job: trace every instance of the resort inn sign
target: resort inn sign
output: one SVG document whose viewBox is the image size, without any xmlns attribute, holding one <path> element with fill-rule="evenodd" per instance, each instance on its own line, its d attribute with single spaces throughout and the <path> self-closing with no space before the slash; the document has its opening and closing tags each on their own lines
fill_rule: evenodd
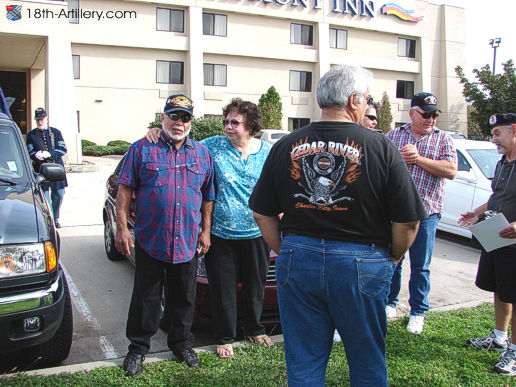
<svg viewBox="0 0 516 387">
<path fill-rule="evenodd" d="M 357 16 L 374 18 L 377 11 L 375 9 L 375 1 L 357 0 L 326 0 L 329 1 L 332 7 L 332 12 L 352 15 Z M 413 15 L 414 11 L 406 9 L 395 3 L 384 3 L 379 9 L 379 13 L 382 15 L 392 15 L 397 17 L 402 20 L 406 21 L 417 22 L 423 19 L 423 16 L 417 16 Z M 266 4 L 271 3 L 283 6 L 288 5 L 295 7 L 311 8 L 315 10 L 322 10 L 322 3 L 324 0 L 248 0 L 251 1 L 260 1 Z"/>
</svg>

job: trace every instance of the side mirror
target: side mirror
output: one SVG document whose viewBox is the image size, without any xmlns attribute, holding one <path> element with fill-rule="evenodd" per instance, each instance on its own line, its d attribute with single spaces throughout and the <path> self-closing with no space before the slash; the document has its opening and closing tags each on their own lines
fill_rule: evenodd
<svg viewBox="0 0 516 387">
<path fill-rule="evenodd" d="M 40 167 L 39 174 L 43 176 L 44 180 L 43 182 L 52 182 L 61 181 L 65 179 L 65 171 L 63 166 L 59 164 L 55 163 L 43 163 Z"/>
</svg>

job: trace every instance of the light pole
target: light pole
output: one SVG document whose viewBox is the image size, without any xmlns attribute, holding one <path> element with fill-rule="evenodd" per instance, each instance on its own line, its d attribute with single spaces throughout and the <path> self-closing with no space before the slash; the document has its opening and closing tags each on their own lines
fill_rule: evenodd
<svg viewBox="0 0 516 387">
<path fill-rule="evenodd" d="M 493 68 L 492 72 L 494 76 L 495 75 L 495 71 L 496 55 L 496 50 L 499 46 L 501 42 L 501 38 L 494 38 L 496 39 L 491 39 L 490 38 L 489 43 L 494 50 L 493 64 Z"/>
</svg>

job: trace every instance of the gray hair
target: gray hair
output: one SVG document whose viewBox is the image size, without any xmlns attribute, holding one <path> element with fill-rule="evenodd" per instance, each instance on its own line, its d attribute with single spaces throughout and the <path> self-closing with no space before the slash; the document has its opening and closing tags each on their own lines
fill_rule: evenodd
<svg viewBox="0 0 516 387">
<path fill-rule="evenodd" d="M 358 103 L 362 102 L 365 93 L 372 83 L 373 78 L 373 74 L 369 71 L 361 67 L 352 65 L 343 65 L 333 67 L 322 76 L 318 83 L 316 95 L 318 104 L 321 109 L 336 106 L 345 107 L 348 103 L 348 99 L 354 92 Z"/>
</svg>

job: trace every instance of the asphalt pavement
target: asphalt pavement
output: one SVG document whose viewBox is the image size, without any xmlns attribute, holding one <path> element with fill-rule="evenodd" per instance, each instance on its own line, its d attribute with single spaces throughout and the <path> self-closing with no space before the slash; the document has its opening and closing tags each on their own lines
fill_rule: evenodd
<svg viewBox="0 0 516 387">
<path fill-rule="evenodd" d="M 492 301 L 492 294 L 478 289 L 474 284 L 479 254 L 479 251 L 474 244 L 465 239 L 446 234 L 439 233 L 433 257 L 431 268 L 431 291 L 429 297 L 432 311 L 441 310 L 449 310 L 475 306 L 481 303 Z M 84 156 L 82 165 L 71 165 L 67 175 L 68 183 L 61 211 L 60 222 L 63 228 L 59 231 L 62 235 L 81 233 L 82 226 L 102 225 L 102 210 L 104 199 L 105 184 L 108 176 L 113 171 L 120 160 L 122 156 L 114 156 L 94 157 Z M 83 370 L 89 370 L 103 366 L 113 366 L 122 364 L 123 358 L 111 360 L 63 366 L 25 372 L 29 375 L 46 375 Z M 398 309 L 398 316 L 406 315 L 409 311 L 407 285 L 408 287 L 409 262 L 405 262 L 403 269 L 403 282 Z M 146 362 L 163 360 L 171 357 L 170 352 L 156 353 L 146 358 Z M 199 351 L 207 350 L 214 351 L 214 345 L 195 349 Z M 282 335 L 273 336 L 274 341 L 282 342 Z"/>
</svg>

